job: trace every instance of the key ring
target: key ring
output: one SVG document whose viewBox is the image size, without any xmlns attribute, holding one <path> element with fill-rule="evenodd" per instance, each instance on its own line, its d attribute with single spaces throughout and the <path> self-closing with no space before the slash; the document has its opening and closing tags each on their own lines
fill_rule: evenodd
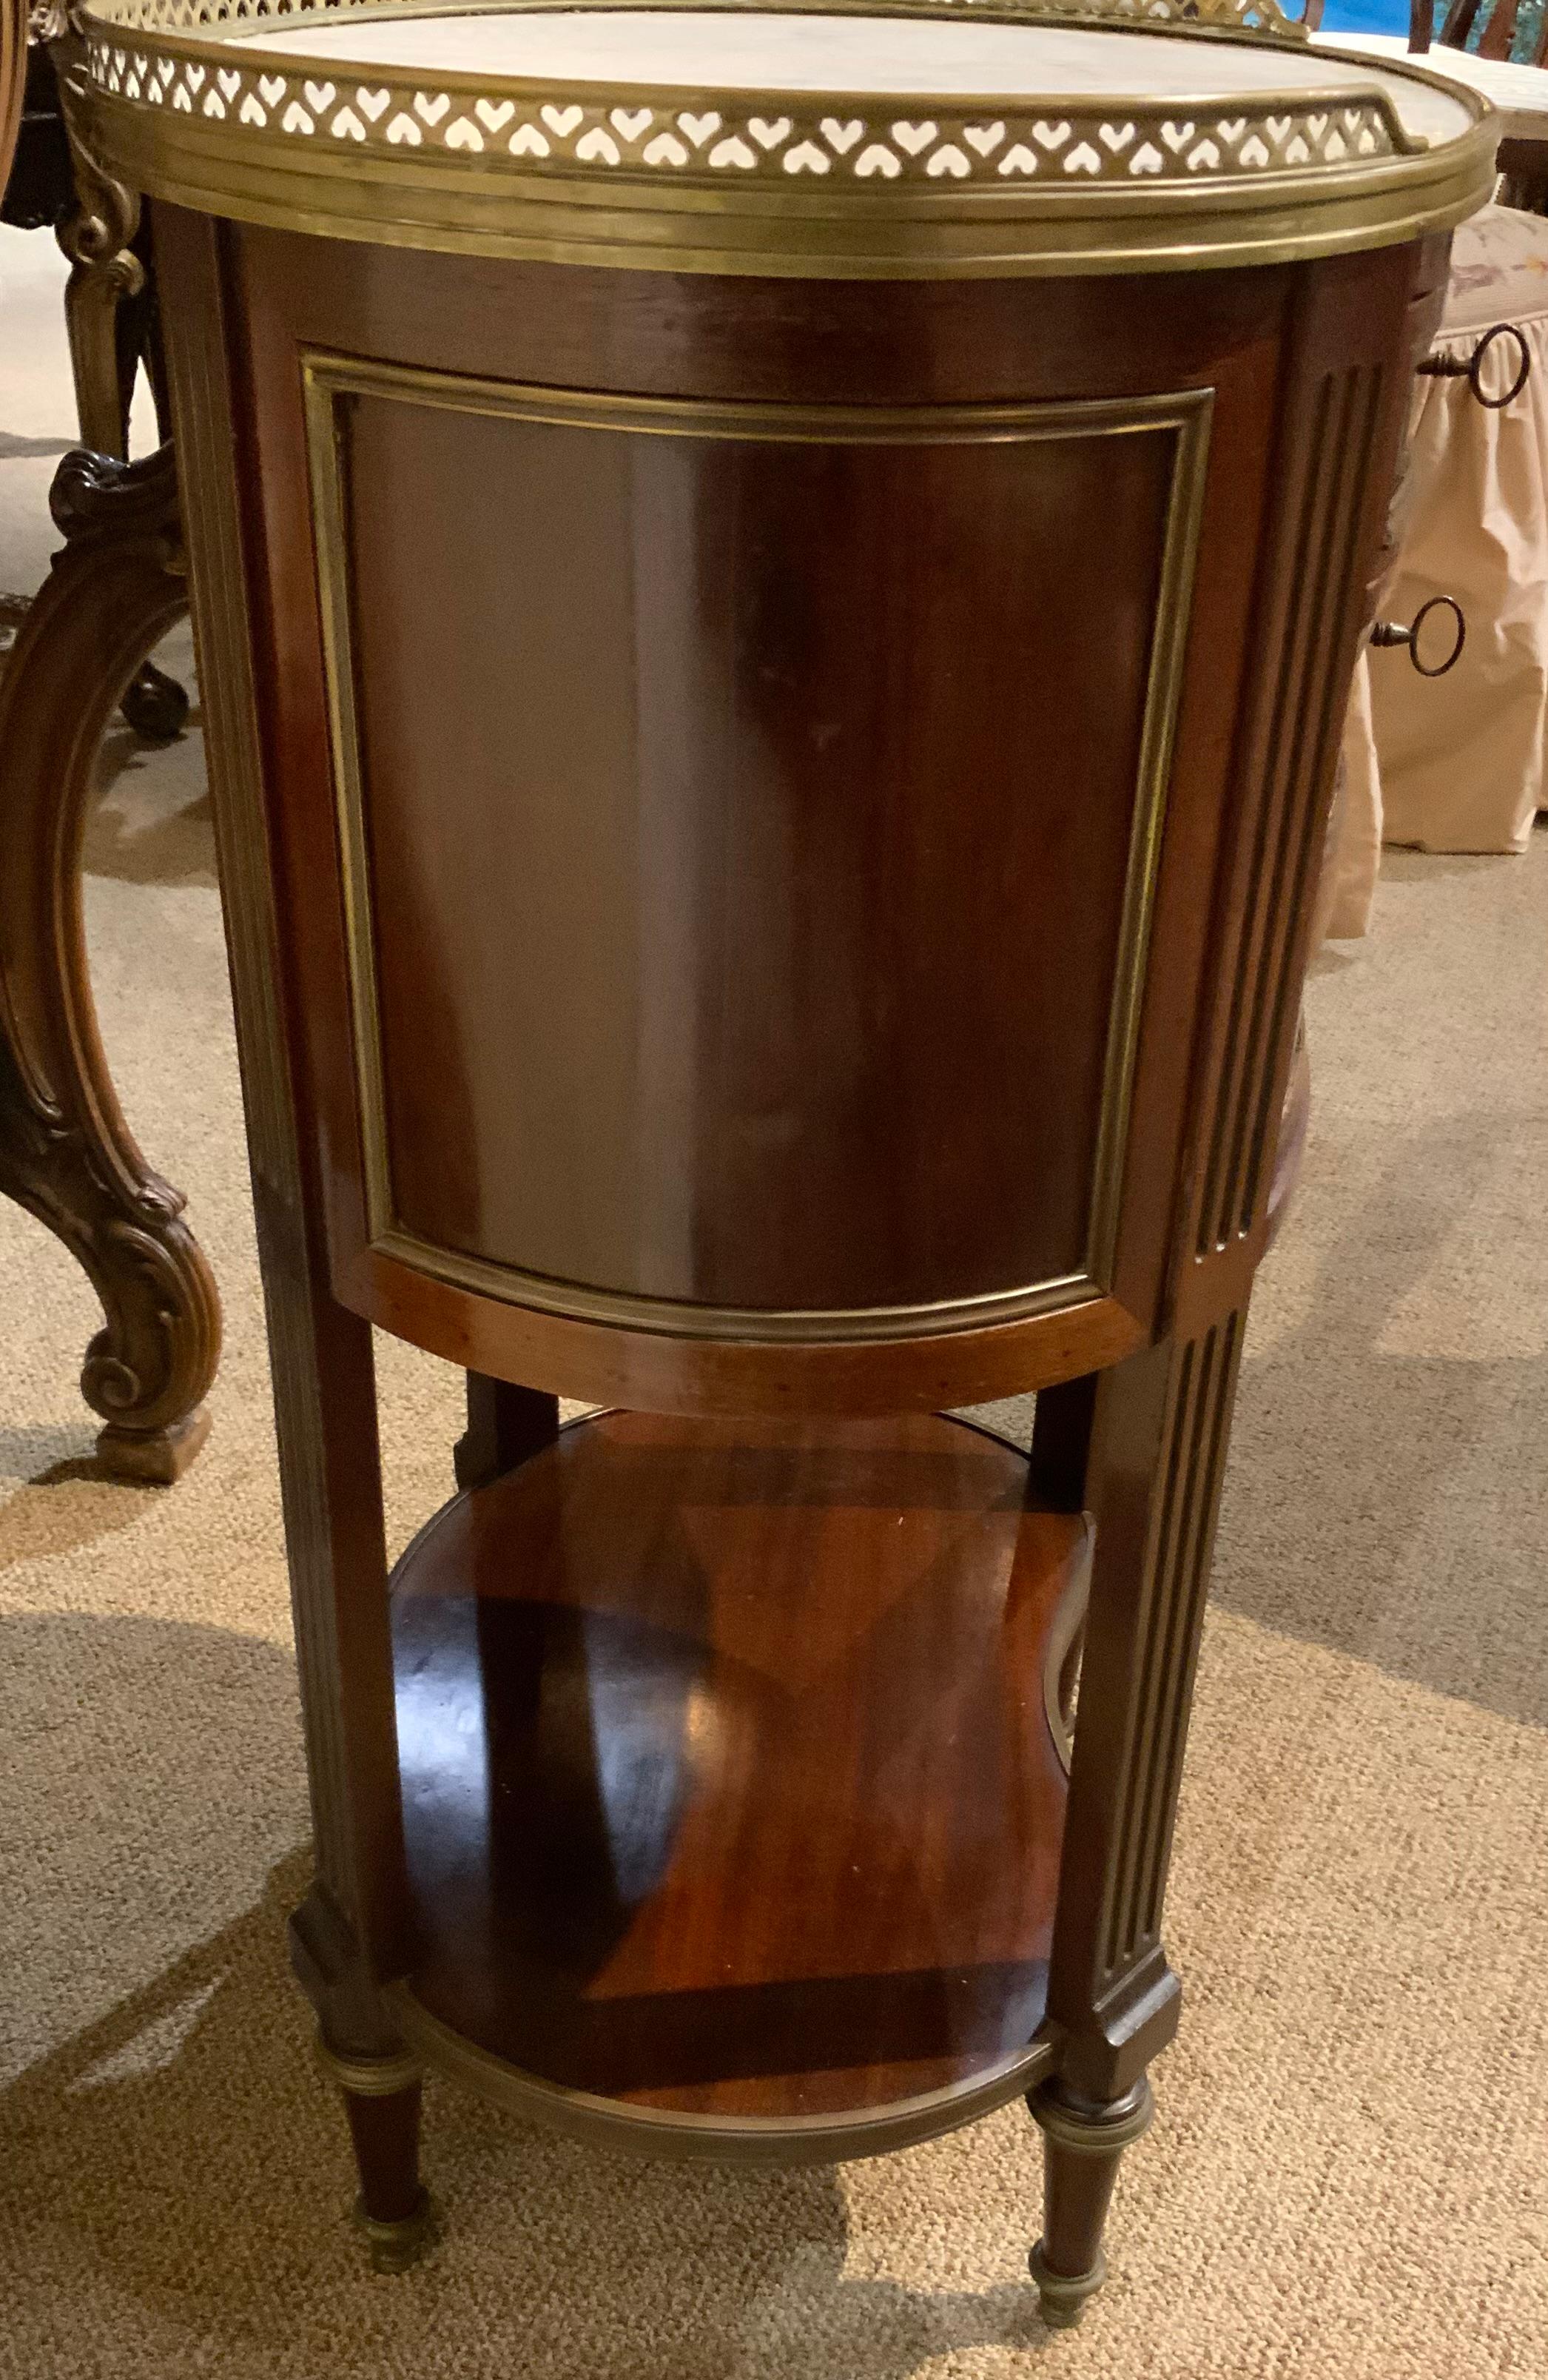
<svg viewBox="0 0 1548 2380">
<path fill-rule="evenodd" d="M 1411 666 L 1422 678 L 1433 679 L 1446 675 L 1460 658 L 1466 643 L 1466 620 L 1460 606 L 1453 597 L 1442 593 L 1427 600 L 1419 609 L 1410 624 L 1377 623 L 1371 631 L 1370 642 L 1375 647 L 1389 649 L 1407 646 Z M 1456 621 L 1455 643 L 1446 659 L 1436 666 L 1426 666 L 1419 655 L 1419 638 L 1425 621 L 1433 612 L 1443 608 L 1450 611 Z"/>
<path fill-rule="evenodd" d="M 1488 410 L 1504 410 L 1522 393 L 1531 371 L 1531 353 L 1521 329 L 1511 322 L 1498 322 L 1486 331 L 1477 342 L 1470 359 L 1465 363 L 1458 358 L 1437 355 L 1429 357 L 1416 368 L 1419 373 L 1430 377 L 1466 378 L 1475 400 Z M 1516 339 L 1521 355 L 1518 370 L 1504 395 L 1490 397 L 1483 391 L 1481 375 L 1481 365 L 1494 342 L 1504 335 Z"/>
</svg>

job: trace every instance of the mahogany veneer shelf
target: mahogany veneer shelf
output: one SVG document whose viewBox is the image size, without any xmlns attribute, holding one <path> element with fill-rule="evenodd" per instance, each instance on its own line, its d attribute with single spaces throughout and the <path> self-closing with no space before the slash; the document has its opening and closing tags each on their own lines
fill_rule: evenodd
<svg viewBox="0 0 1548 2380">
<path fill-rule="evenodd" d="M 91 0 L 87 128 L 154 200 L 271 1331 L 318 1854 L 292 1946 L 347 2106 L 374 2253 L 404 2262 L 423 2234 L 416 2131 L 426 2066 L 599 2143 L 782 2162 L 925 2138 L 1023 2088 L 1045 2135 L 1045 2226 L 1031 2264 L 1047 2319 L 1070 2322 L 1102 2277 L 1106 2204 L 1179 2010 L 1160 1934 L 1176 1799 L 1246 1306 L 1264 1245 L 1337 735 L 1409 393 L 1444 290 L 1448 225 L 1488 194 L 1493 140 L 1474 101 L 1409 74 L 1141 27 L 1038 27 L 1039 5 L 794 22 L 705 8 L 692 54 L 707 87 L 558 78 L 552 44 L 601 35 L 618 73 L 679 41 L 668 15 L 310 12 L 169 31 L 144 0 Z M 386 1576 L 370 1352 L 374 1323 L 469 1371 L 460 1496 Z M 1027 1389 L 1038 1393 L 1031 1461 L 939 1414 Z M 556 1395 L 624 1409 L 558 1437 Z M 874 42 L 876 89 L 837 88 Z M 1058 1750 L 1080 1663 L 1068 1791 Z M 537 40 L 548 79 L 511 71 Z"/>
<path fill-rule="evenodd" d="M 1077 1515 L 1027 1512 L 1026 1459 L 961 1423 L 690 1424 L 614 1415 L 568 1429 L 552 1451 L 445 1508 L 394 1572 L 397 1722 L 414 1949 L 405 1988 L 442 2026 L 541 2084 L 693 2119 L 749 2119 L 741 2144 L 779 2155 L 794 2144 L 780 2119 L 804 2123 L 812 2155 L 875 2146 L 937 2126 L 954 2097 L 978 2107 L 1023 2091 L 1047 2058 L 1034 2044 L 1043 2014 L 1066 1784 L 1044 1705 L 1049 1623 L 1084 1569 L 1089 1526 Z M 634 2143 L 714 2155 L 724 2131 L 661 2128 Z"/>
</svg>

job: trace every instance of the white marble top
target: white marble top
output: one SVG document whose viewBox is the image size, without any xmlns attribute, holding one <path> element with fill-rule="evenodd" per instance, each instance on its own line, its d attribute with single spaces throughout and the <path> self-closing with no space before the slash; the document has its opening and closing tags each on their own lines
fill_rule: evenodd
<svg viewBox="0 0 1548 2380">
<path fill-rule="evenodd" d="M 1108 29 L 962 19 L 841 17 L 800 14 L 556 9 L 538 12 L 289 18 L 233 28 L 245 44 L 345 64 L 536 79 L 711 90 L 957 95 L 1038 101 L 1085 95 L 1220 100 L 1241 94 L 1378 89 L 1389 96 L 1407 132 L 1431 142 L 1457 138 L 1469 128 L 1466 111 L 1444 94 L 1405 78 L 1288 46 L 1251 46 Z"/>
<path fill-rule="evenodd" d="M 1528 65 L 1482 58 L 1455 48 L 1434 45 L 1422 57 L 1413 56 L 1409 62 L 1481 92 L 1506 120 L 1501 124 L 1501 137 L 1548 139 L 1548 71 Z M 1409 56 L 1406 40 L 1399 36 L 1336 34 L 1313 35 L 1313 42 L 1378 58 Z"/>
</svg>

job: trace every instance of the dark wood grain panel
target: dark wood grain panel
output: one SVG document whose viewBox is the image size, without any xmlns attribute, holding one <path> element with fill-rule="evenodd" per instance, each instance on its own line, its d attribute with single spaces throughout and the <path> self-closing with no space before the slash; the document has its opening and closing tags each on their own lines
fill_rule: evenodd
<svg viewBox="0 0 1548 2380">
<path fill-rule="evenodd" d="M 615 1415 L 566 1430 L 554 1449 L 446 1510 L 398 1565 L 395 1611 L 399 1743 L 417 1949 L 410 1976 L 420 2002 L 459 2033 L 523 2068 L 570 2087 L 700 2114 L 804 2115 L 888 2102 L 965 2080 L 1025 2047 L 1040 2022 L 1064 1788 L 1043 1708 L 1042 1653 L 1047 1623 L 1086 1536 L 1079 1516 L 1025 1513 L 1026 1459 L 981 1433 L 947 1421 L 697 1426 Z"/>
<path fill-rule="evenodd" d="M 416 1237 L 559 1280 L 650 1296 L 768 1309 L 902 1305 L 1003 1292 L 1088 1269 L 1106 1067 L 1163 553 L 1179 458 L 1176 428 L 982 431 L 917 414 L 910 443 L 864 443 L 794 417 L 789 438 L 584 427 L 450 410 L 404 393 L 345 398 L 353 623 L 395 1214 Z M 1098 670 L 1082 649 L 1113 583 Z"/>
<path fill-rule="evenodd" d="M 702 278 L 591 275 L 349 250 L 244 231 L 245 370 L 269 460 L 259 488 L 272 606 L 270 717 L 286 792 L 279 844 L 308 990 L 302 1019 L 326 1120 L 325 1179 L 336 1287 L 347 1303 L 470 1367 L 586 1396 L 686 1411 L 915 1407 L 955 1403 L 1090 1370 L 1141 1342 L 1155 1327 L 1168 1264 L 1199 978 L 1206 961 L 1219 838 L 1244 669 L 1283 326 L 1298 276 L 1277 271 L 1114 285 L 825 286 L 802 292 Z M 882 405 L 1126 398 L 1207 387 L 1214 396 L 1202 540 L 1151 938 L 1114 1264 L 1115 1293 L 1013 1323 L 952 1323 L 949 1307 L 922 1332 L 889 1331 L 886 1347 L 812 1339 L 765 1346 L 755 1328 L 695 1342 L 663 1319 L 632 1335 L 601 1319 L 546 1313 L 372 1249 L 366 1221 L 331 787 L 298 360 L 309 345 L 401 367 L 720 402 Z M 1044 1128 L 1071 1140 L 1057 1160 L 1046 1150 L 952 1242 L 917 1205 L 907 1224 L 929 1232 L 956 1278 L 984 1279 L 1012 1236 L 1050 1229 L 1039 1213 L 1051 1176 L 1079 1177 L 1079 1105 L 1064 1101 Z M 1082 722 L 1100 721 L 1115 648 L 1120 684 L 1130 602 L 1096 537 L 1080 560 L 1093 582 L 1060 628 L 1059 666 Z M 998 1149 L 1034 1145 L 1030 1116 L 991 1092 L 1006 1047 L 998 1012 L 984 1033 L 956 1032 L 949 1053 L 959 1099 Z M 943 637 L 925 572 L 888 625 L 927 730 L 932 688 L 950 701 L 963 638 Z M 958 775 L 946 860 L 992 880 L 1000 775 Z M 888 1260 L 899 1188 L 894 1169 L 877 1162 L 875 1191 L 846 1254 L 860 1281 Z M 1034 707 L 1041 687 L 1011 686 L 1011 710 L 1039 764 L 1038 803 L 1058 797 Z M 466 1073 L 465 1061 L 428 978 L 426 1044 L 441 1078 Z M 1046 892 L 1020 934 L 1022 946 L 1066 936 L 1070 911 Z M 666 1033 L 651 1057 L 663 1106 L 687 1120 Z M 907 1118 L 844 1119 L 884 1160 Z M 376 534 L 411 552 L 427 511 L 417 503 Z M 989 959 L 1011 1015 L 1028 1014 L 1010 957 Z M 470 1127 L 454 1080 L 441 1080 L 453 1146 Z M 471 1208 L 466 1182 L 432 1185 L 465 1230 Z M 949 1172 L 971 1153 L 954 1121 L 933 1161 Z M 713 667 L 720 622 L 700 608 L 701 671 Z M 1358 298 L 1371 259 L 1325 269 Z M 405 986 L 425 942 L 404 909 Z M 913 1011 L 921 1048 L 930 1050 L 934 1014 L 922 996 Z M 694 1261 L 720 1261 L 712 1232 L 695 1226 Z M 680 1173 L 702 1153 L 687 1131 L 673 1154 Z M 417 681 L 399 638 L 405 704 Z M 900 888 L 877 870 L 877 893 L 893 903 Z M 571 1187 L 574 1204 L 596 1196 L 591 1181 Z M 930 1062 L 946 1074 L 944 1030 Z"/>
</svg>

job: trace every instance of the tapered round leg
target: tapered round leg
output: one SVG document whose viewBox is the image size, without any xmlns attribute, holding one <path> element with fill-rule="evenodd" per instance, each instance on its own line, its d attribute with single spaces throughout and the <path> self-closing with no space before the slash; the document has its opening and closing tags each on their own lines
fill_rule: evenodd
<svg viewBox="0 0 1548 2380">
<path fill-rule="evenodd" d="M 343 2090 L 361 2187 L 355 2216 L 368 2240 L 373 2267 L 383 2272 L 400 2272 L 417 2261 L 431 2237 L 433 2207 L 419 2180 L 417 2160 L 421 2084 L 418 2068 L 407 2058 L 358 2058 L 341 2056 L 322 2046 L 322 2063 Z"/>
<path fill-rule="evenodd" d="M 1131 2091 L 1107 2103 L 1085 2101 L 1054 2080 L 1029 2095 L 1028 2106 L 1045 2135 L 1045 2217 L 1043 2236 L 1032 2250 L 1029 2261 L 1044 2320 L 1052 2327 L 1069 2327 L 1078 2322 L 1087 2301 L 1107 2277 L 1101 2237 L 1122 2150 L 1144 2132 L 1152 2118 L 1153 2102 L 1148 2082 L 1143 2078 Z"/>
</svg>

